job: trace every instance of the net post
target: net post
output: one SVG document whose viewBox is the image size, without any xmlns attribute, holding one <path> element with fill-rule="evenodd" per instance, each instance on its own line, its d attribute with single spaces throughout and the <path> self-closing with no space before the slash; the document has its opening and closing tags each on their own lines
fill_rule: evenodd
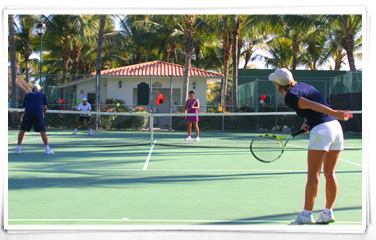
<svg viewBox="0 0 376 240">
<path fill-rule="evenodd" d="M 153 90 L 152 84 L 153 82 L 152 76 L 150 76 L 149 98 L 149 121 L 150 127 L 149 125 L 150 133 L 150 140 L 151 140 L 150 144 L 153 145 L 153 140 L 154 142 L 153 135 L 154 117 L 152 111 L 152 104 L 153 98 L 152 100 L 153 94 L 152 92 Z"/>
<path fill-rule="evenodd" d="M 152 95 L 153 97 L 152 90 L 153 92 L 152 85 L 152 76 L 150 76 L 149 95 L 149 113 L 151 113 L 152 107 Z"/>
<path fill-rule="evenodd" d="M 96 111 L 99 112 L 100 112 L 100 76 L 98 73 L 96 76 Z M 99 125 L 100 118 L 99 120 L 99 116 L 100 115 L 96 114 L 96 121 L 95 128 L 98 132 L 99 127 L 100 123 Z"/>
<path fill-rule="evenodd" d="M 149 125 L 150 133 L 150 140 L 151 140 L 150 144 L 153 145 L 154 140 L 153 131 L 153 124 L 154 126 L 153 121 L 154 118 L 153 113 L 149 112 L 149 123 L 150 127 Z"/>
<path fill-rule="evenodd" d="M 173 110 L 172 108 L 173 94 L 173 78 L 174 77 L 170 76 L 170 97 L 169 95 L 170 99 L 170 113 L 172 113 L 172 109 Z M 172 116 L 170 116 L 169 119 L 169 131 L 172 131 Z"/>
</svg>

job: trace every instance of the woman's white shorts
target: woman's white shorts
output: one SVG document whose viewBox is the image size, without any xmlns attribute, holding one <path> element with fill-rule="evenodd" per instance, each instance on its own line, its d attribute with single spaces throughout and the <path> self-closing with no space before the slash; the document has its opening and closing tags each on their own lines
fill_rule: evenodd
<svg viewBox="0 0 376 240">
<path fill-rule="evenodd" d="M 344 140 L 342 128 L 340 124 L 336 119 L 332 121 L 323 123 L 316 126 L 310 131 L 310 137 L 309 150 L 322 150 L 326 151 L 333 150 L 343 150 L 344 146 Z"/>
</svg>

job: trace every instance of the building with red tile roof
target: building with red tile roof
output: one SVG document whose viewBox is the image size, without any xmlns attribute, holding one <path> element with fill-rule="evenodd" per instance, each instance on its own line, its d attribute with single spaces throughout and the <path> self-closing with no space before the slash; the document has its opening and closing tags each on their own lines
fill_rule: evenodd
<svg viewBox="0 0 376 240">
<path fill-rule="evenodd" d="M 154 109 L 158 112 L 170 112 L 173 105 L 184 105 L 184 101 L 182 98 L 182 91 L 184 79 L 184 66 L 158 60 L 154 61 L 132 65 L 101 71 L 100 101 L 102 105 L 107 98 L 120 99 L 126 102 L 126 105 L 132 106 L 149 105 L 150 96 L 152 96 L 151 102 Z M 195 95 L 200 101 L 202 105 L 206 105 L 206 95 L 207 85 L 211 84 L 222 79 L 223 74 L 217 73 L 195 68 L 191 68 L 189 74 L 189 90 L 195 91 Z M 96 78 L 95 73 L 88 77 L 72 81 L 58 86 L 60 88 L 70 89 L 76 92 L 76 101 L 78 104 L 83 97 L 87 98 L 91 104 L 95 104 L 96 94 Z M 160 105 L 155 104 L 158 94 L 163 94 L 166 101 Z M 205 107 L 200 110 L 206 111 Z"/>
</svg>

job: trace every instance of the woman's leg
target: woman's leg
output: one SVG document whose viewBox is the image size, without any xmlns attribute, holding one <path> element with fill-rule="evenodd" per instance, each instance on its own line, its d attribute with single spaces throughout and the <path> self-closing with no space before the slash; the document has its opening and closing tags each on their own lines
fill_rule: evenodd
<svg viewBox="0 0 376 240">
<path fill-rule="evenodd" d="M 191 135 L 192 127 L 192 122 L 191 121 L 187 121 L 187 125 L 188 137 L 192 136 Z"/>
<path fill-rule="evenodd" d="M 319 178 L 321 170 L 322 164 L 324 160 L 327 153 L 326 151 L 318 150 L 308 150 L 308 170 L 306 187 L 305 194 L 305 200 L 304 209 L 310 211 L 312 211 L 316 197 L 318 193 L 319 187 Z"/>
<path fill-rule="evenodd" d="M 198 121 L 194 121 L 193 123 L 195 130 L 197 138 L 198 136 L 199 138 L 199 132 Z"/>
<path fill-rule="evenodd" d="M 333 209 L 334 203 L 335 202 L 338 190 L 338 185 L 335 172 L 336 170 L 336 166 L 339 158 L 340 152 L 339 150 L 330 150 L 327 154 L 325 159 L 324 160 L 324 173 L 326 180 L 326 205 L 325 207 L 329 209 Z"/>
</svg>

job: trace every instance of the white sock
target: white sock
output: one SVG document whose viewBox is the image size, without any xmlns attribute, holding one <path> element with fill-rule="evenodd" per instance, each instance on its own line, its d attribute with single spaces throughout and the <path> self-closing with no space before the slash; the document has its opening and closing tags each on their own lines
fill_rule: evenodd
<svg viewBox="0 0 376 240">
<path fill-rule="evenodd" d="M 49 150 L 49 145 L 48 145 L 46 146 L 45 147 L 46 151 Z"/>
<path fill-rule="evenodd" d="M 303 215 L 307 216 L 311 213 L 314 213 L 311 211 L 303 209 L 305 210 L 302 211 Z"/>
<path fill-rule="evenodd" d="M 324 210 L 324 213 L 328 214 L 333 211 L 332 209 L 324 208 L 323 212 Z"/>
<path fill-rule="evenodd" d="M 21 149 L 21 145 L 17 145 L 17 150 L 20 150 Z"/>
</svg>

